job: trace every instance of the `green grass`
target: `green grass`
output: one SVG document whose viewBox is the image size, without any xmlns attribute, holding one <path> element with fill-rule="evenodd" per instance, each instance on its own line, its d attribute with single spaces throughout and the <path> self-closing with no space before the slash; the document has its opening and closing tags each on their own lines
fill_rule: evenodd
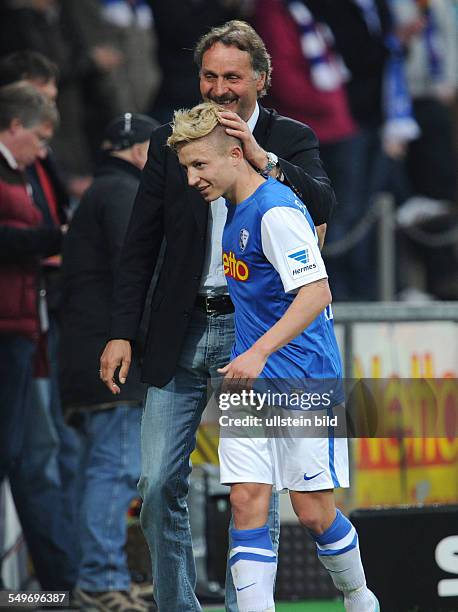
<svg viewBox="0 0 458 612">
<path fill-rule="evenodd" d="M 338 601 L 322 601 L 314 601 L 290 603 L 280 603 L 276 604 L 276 612 L 344 612 L 343 604 Z M 224 612 L 225 609 L 219 608 L 217 609 L 211 609 L 215 612 Z"/>
</svg>

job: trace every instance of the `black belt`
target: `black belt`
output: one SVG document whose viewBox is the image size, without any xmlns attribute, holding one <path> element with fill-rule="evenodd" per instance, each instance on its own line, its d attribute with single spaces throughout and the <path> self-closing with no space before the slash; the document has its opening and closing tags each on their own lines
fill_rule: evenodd
<svg viewBox="0 0 458 612">
<path fill-rule="evenodd" d="M 198 295 L 195 303 L 196 307 L 203 310 L 208 314 L 228 314 L 234 312 L 234 306 L 229 296 L 230 295 L 208 296 Z"/>
</svg>

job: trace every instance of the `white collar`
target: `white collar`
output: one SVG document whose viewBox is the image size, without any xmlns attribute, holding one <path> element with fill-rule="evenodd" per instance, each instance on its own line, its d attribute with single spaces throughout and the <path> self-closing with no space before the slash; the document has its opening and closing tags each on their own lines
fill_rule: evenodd
<svg viewBox="0 0 458 612">
<path fill-rule="evenodd" d="M 18 169 L 18 165 L 14 157 L 9 149 L 0 141 L 0 152 L 3 156 L 7 162 L 10 167 L 14 170 Z"/>
<path fill-rule="evenodd" d="M 255 127 L 260 113 L 259 106 L 257 102 L 256 103 L 255 108 L 250 118 L 248 119 L 247 124 L 251 132 L 253 133 Z"/>
</svg>

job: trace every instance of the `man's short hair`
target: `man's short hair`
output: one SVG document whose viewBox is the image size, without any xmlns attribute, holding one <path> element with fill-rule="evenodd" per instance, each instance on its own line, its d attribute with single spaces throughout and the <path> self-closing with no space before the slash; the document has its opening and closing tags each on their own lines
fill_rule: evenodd
<svg viewBox="0 0 458 612">
<path fill-rule="evenodd" d="M 26 83 L 21 82 L 5 86 L 0 88 L 0 131 L 8 129 L 14 119 L 18 119 L 24 128 L 30 128 L 40 123 L 50 123 L 54 128 L 57 126 L 59 117 L 58 112 L 54 104 L 50 102 L 47 98 L 34 87 Z"/>
<path fill-rule="evenodd" d="M 265 73 L 266 76 L 264 88 L 257 96 L 261 97 L 265 95 L 271 83 L 271 77 L 272 69 L 270 56 L 262 39 L 252 27 L 246 22 L 239 20 L 232 20 L 221 26 L 212 28 L 208 33 L 202 36 L 196 45 L 193 58 L 201 71 L 204 53 L 214 45 L 219 42 L 226 46 L 233 46 L 248 53 L 250 57 L 253 70 L 258 74 Z"/>
<path fill-rule="evenodd" d="M 172 133 L 167 140 L 167 144 L 176 151 L 180 146 L 211 134 L 216 127 L 220 125 L 218 115 L 219 106 L 213 102 L 203 102 L 190 109 L 184 109 L 178 110 L 173 114 Z"/>
<path fill-rule="evenodd" d="M 57 65 L 42 54 L 38 52 L 29 50 L 24 50 L 12 53 L 0 58 L 0 87 L 23 80 L 36 81 L 47 83 L 52 80 L 58 81 L 59 73 Z"/>
</svg>

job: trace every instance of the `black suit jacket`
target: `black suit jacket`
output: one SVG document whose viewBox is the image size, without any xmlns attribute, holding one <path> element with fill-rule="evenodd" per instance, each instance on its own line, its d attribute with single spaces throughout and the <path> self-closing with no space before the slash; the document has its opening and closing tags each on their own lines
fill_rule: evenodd
<svg viewBox="0 0 458 612">
<path fill-rule="evenodd" d="M 164 125 L 153 132 L 148 155 L 124 244 L 115 287 L 110 338 L 135 339 L 148 289 L 163 239 L 166 241 L 165 255 L 151 305 L 151 316 L 144 352 L 142 380 L 160 387 L 168 383 L 173 376 L 184 340 L 200 283 L 205 251 L 208 205 L 196 190 L 188 187 L 185 172 L 180 166 L 175 153 L 165 145 L 171 130 L 170 125 Z M 276 153 L 287 182 L 306 205 L 316 225 L 326 223 L 336 199 L 320 160 L 317 139 L 309 127 L 260 107 L 260 113 L 254 132 L 257 142 L 266 150 Z"/>
</svg>

